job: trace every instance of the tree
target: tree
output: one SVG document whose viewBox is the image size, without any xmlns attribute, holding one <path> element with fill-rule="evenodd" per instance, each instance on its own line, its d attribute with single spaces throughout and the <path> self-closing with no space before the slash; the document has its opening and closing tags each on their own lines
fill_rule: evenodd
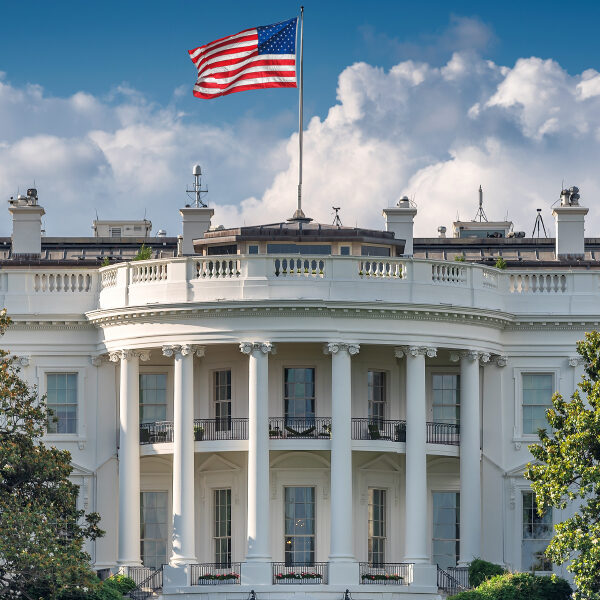
<svg viewBox="0 0 600 600">
<path fill-rule="evenodd" d="M 49 417 L 44 398 L 38 400 L 37 391 L 20 378 L 18 366 L 5 350 L 0 350 L 0 598 L 25 598 L 33 600 L 65 600 L 83 597 L 97 587 L 98 581 L 90 566 L 90 556 L 82 549 L 86 539 L 94 540 L 104 533 L 98 528 L 99 516 L 96 512 L 86 515 L 76 507 L 78 487 L 68 479 L 72 471 L 69 452 L 46 446 L 41 442 Z M 0 336 L 4 333 L 10 322 L 5 309 L 0 314 Z"/>
<path fill-rule="evenodd" d="M 555 526 L 555 534 L 546 550 L 546 556 L 557 565 L 570 560 L 567 569 L 573 573 L 577 588 L 574 597 L 578 599 L 600 600 L 600 332 L 594 331 L 585 335 L 585 340 L 577 342 L 577 349 L 585 362 L 585 374 L 568 402 L 557 392 L 551 400 L 553 407 L 547 411 L 546 416 L 552 431 L 539 430 L 540 443 L 528 446 L 537 462 L 528 465 L 525 475 L 536 495 L 539 513 L 550 507 L 564 509 L 569 504 L 578 501 L 579 505 L 574 516 Z"/>
</svg>

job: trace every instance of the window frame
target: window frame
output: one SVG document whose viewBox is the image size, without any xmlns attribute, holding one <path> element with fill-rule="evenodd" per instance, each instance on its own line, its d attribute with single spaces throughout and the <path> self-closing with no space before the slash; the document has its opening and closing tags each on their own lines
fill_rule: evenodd
<svg viewBox="0 0 600 600">
<path fill-rule="evenodd" d="M 316 419 L 318 414 L 317 405 L 317 367 L 314 365 L 287 365 L 282 365 L 281 377 L 282 387 L 281 391 L 282 411 L 282 415 L 284 419 L 291 418 L 303 418 L 307 420 Z M 292 416 L 288 417 L 286 414 L 286 379 L 285 374 L 287 369 L 313 369 L 313 389 L 314 393 L 313 398 L 313 404 L 314 408 L 312 417 L 305 416 L 303 417 L 296 417 Z"/>
<path fill-rule="evenodd" d="M 142 518 L 141 504 L 142 498 L 142 494 L 147 493 L 166 493 L 166 535 L 165 542 L 166 564 L 168 563 L 172 549 L 172 520 L 170 516 L 172 513 L 171 500 L 172 494 L 170 490 L 164 488 L 158 489 L 154 487 L 146 489 L 142 487 L 139 494 L 140 526 L 139 538 L 140 540 L 140 559 L 141 561 L 143 556 L 142 551 L 142 543 L 145 538 L 141 536 Z M 150 539 L 159 539 L 157 538 L 147 538 Z"/>
<path fill-rule="evenodd" d="M 211 488 L 212 498 L 212 509 L 213 517 L 212 521 L 213 525 L 212 548 L 212 554 L 215 564 L 225 565 L 225 566 L 230 567 L 232 562 L 233 548 L 233 495 L 231 487 Z M 221 492 L 224 491 L 229 491 L 229 535 L 223 536 L 217 536 L 217 492 Z M 217 546 L 218 540 L 224 540 L 222 539 L 229 540 L 229 560 L 225 563 L 220 563 L 217 559 Z"/>
<path fill-rule="evenodd" d="M 455 375 L 459 377 L 459 383 L 460 381 L 460 366 L 433 366 L 431 367 L 426 367 L 426 396 L 428 421 L 433 422 L 433 406 L 434 408 L 433 399 L 434 394 L 433 391 L 433 381 L 434 375 Z M 459 384 L 459 407 L 460 405 L 460 382 Z"/>
<path fill-rule="evenodd" d="M 139 399 L 140 425 L 142 424 L 141 411 L 143 404 L 141 400 L 141 375 L 165 375 L 166 379 L 165 402 L 165 421 L 170 421 L 170 407 L 172 404 L 172 392 L 170 384 L 170 374 L 168 370 L 164 368 L 154 368 L 150 366 L 147 366 L 142 369 L 140 366 L 138 377 L 139 377 L 138 382 Z M 155 402 L 154 405 L 158 405 Z"/>
<path fill-rule="evenodd" d="M 388 498 L 389 494 L 389 490 L 384 487 L 369 486 L 367 489 L 367 560 L 370 565 L 377 568 L 386 563 L 386 558 L 388 554 L 388 538 L 387 533 L 389 528 L 388 523 L 388 507 L 389 503 Z M 375 491 L 383 492 L 383 508 L 382 512 L 383 516 L 383 526 L 384 536 L 370 536 L 369 533 L 370 530 L 369 525 L 371 521 L 369 517 L 369 511 L 371 504 L 371 492 Z M 371 560 L 370 541 L 375 538 L 383 540 L 383 562 L 375 563 Z"/>
<path fill-rule="evenodd" d="M 518 538 L 520 547 L 519 560 L 519 564 L 523 570 L 523 542 L 526 538 L 523 538 L 523 528 L 524 524 L 523 520 L 524 506 L 524 495 L 530 493 L 532 494 L 535 502 L 535 494 L 530 486 L 519 488 L 519 499 L 520 497 L 519 506 L 520 510 L 519 529 L 519 534 Z M 535 570 L 533 574 L 548 575 L 554 573 L 554 566 L 550 562 L 551 570 Z M 551 525 L 553 530 L 549 538 L 547 538 L 549 544 L 554 534 L 554 524 L 555 512 L 551 507 L 552 515 Z M 532 540 L 546 540 L 546 538 L 530 538 Z M 538 510 L 535 507 L 534 510 Z"/>
<path fill-rule="evenodd" d="M 456 489 L 449 488 L 443 489 L 435 488 L 431 490 L 431 518 L 430 522 L 431 530 L 430 540 L 431 546 L 431 550 L 430 554 L 432 563 L 435 555 L 434 552 L 434 539 L 450 541 L 455 540 L 458 544 L 458 548 L 456 556 L 457 565 L 460 558 L 460 530 L 461 512 L 460 493 L 460 489 L 456 488 Z M 445 493 L 456 494 L 459 500 L 458 515 L 458 538 L 434 538 L 434 532 L 435 525 L 434 520 L 435 516 L 434 501 L 434 495 L 437 493 Z"/>
<path fill-rule="evenodd" d="M 304 483 L 306 484 L 296 483 L 284 484 L 282 493 L 283 507 L 282 518 L 283 516 L 283 562 L 287 564 L 286 557 L 286 552 L 285 545 L 287 537 L 293 537 L 293 534 L 287 534 L 286 529 L 286 490 L 289 488 L 302 488 L 307 489 L 309 488 L 313 490 L 313 533 L 305 536 L 297 536 L 300 537 L 313 537 L 313 550 L 312 548 L 313 558 L 312 565 L 318 562 L 317 557 L 318 552 L 317 545 L 317 533 L 318 525 L 317 518 L 318 496 L 318 486 L 316 482 L 313 483 Z M 308 563 L 293 563 L 296 565 L 304 564 L 308 566 Z"/>
<path fill-rule="evenodd" d="M 230 390 L 229 405 L 229 417 L 228 428 L 219 431 L 231 431 L 231 420 L 233 417 L 233 412 L 234 404 L 233 400 L 234 396 L 234 369 L 230 366 L 226 366 L 221 368 L 214 368 L 209 370 L 210 386 L 210 418 L 215 420 L 215 429 L 216 431 L 217 419 L 217 403 L 224 402 L 226 401 L 217 399 L 216 388 L 216 379 L 217 373 L 229 371 L 230 375 L 230 382 L 229 386 Z"/>
<path fill-rule="evenodd" d="M 389 419 L 389 413 L 390 409 L 389 398 L 390 374 L 388 370 L 377 368 L 367 368 L 366 375 L 366 389 L 367 411 L 367 417 L 370 422 L 378 419 L 383 420 Z M 373 417 L 370 415 L 371 401 L 369 397 L 369 373 L 376 373 L 383 374 L 383 402 L 380 403 L 383 405 L 383 415 L 381 418 L 377 417 Z"/>
</svg>

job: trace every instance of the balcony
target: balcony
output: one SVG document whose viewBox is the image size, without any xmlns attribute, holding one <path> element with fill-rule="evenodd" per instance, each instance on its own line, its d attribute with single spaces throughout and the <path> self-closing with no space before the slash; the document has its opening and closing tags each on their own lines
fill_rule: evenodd
<svg viewBox="0 0 600 600">
<path fill-rule="evenodd" d="M 221 564 L 223 563 L 208 563 L 194 564 L 190 565 L 191 579 L 191 585 L 212 585 L 235 584 L 240 584 L 240 573 L 241 565 L 238 561 L 237 563 Z"/>
<path fill-rule="evenodd" d="M 298 563 L 291 565 L 281 562 L 273 562 L 272 566 L 273 584 L 328 584 L 328 562 Z"/>
<path fill-rule="evenodd" d="M 270 439 L 329 439 L 331 436 L 331 418 L 327 417 L 271 417 L 269 420 L 269 435 Z"/>
<path fill-rule="evenodd" d="M 194 437 L 195 441 L 237 440 L 248 440 L 248 418 L 230 418 L 228 419 L 194 419 Z M 151 423 L 144 423 L 140 425 L 140 445 L 173 442 L 173 421 L 160 421 Z"/>
<path fill-rule="evenodd" d="M 365 562 L 359 563 L 360 583 L 364 584 L 403 585 L 408 585 L 412 583 L 413 567 L 413 563 L 387 563 L 373 564 Z"/>
<path fill-rule="evenodd" d="M 406 442 L 406 422 L 402 420 L 391 420 L 360 418 L 352 418 L 352 440 L 371 440 L 401 442 Z M 426 425 L 426 441 L 429 443 L 447 445 L 460 445 L 460 433 L 458 424 L 448 423 L 428 422 Z"/>
<path fill-rule="evenodd" d="M 460 428 L 458 424 L 450 423 L 429 422 L 426 424 L 427 430 L 427 435 L 426 439 L 428 443 L 448 445 L 460 445 Z"/>
</svg>

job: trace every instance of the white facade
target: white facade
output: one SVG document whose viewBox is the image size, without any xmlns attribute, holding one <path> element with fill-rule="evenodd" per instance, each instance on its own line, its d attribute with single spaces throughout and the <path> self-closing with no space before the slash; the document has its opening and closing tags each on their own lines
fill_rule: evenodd
<svg viewBox="0 0 600 600">
<path fill-rule="evenodd" d="M 60 406 L 59 431 L 47 434 L 47 441 L 71 452 L 82 508 L 100 512 L 106 535 L 89 546 L 96 569 L 166 563 L 164 598 L 194 598 L 218 592 L 245 599 L 253 588 L 259 598 L 338 597 L 348 588 L 355 598 L 372 598 L 374 593 L 427 599 L 437 596 L 436 561 L 463 564 L 478 556 L 514 569 L 528 569 L 536 541 L 527 537 L 524 519 L 529 487 L 521 473 L 531 457 L 526 445 L 536 440 L 535 422 L 554 389 L 568 396 L 584 371 L 574 348 L 585 332 L 598 327 L 600 271 L 571 265 L 499 269 L 476 264 L 393 257 L 240 254 L 226 257 L 194 256 L 85 268 L 4 263 L 0 273 L 0 301 L 14 321 L 1 343 L 20 358 L 24 377 Z M 286 570 L 286 547 L 291 547 L 324 577 L 287 586 L 273 577 Z M 197 586 L 200 573 L 227 572 L 206 565 L 225 562 L 242 577 L 237 582 Z M 362 574 L 400 573 L 404 578 L 394 586 L 363 582 Z M 551 518 L 557 523 L 566 516 L 555 511 Z"/>
</svg>

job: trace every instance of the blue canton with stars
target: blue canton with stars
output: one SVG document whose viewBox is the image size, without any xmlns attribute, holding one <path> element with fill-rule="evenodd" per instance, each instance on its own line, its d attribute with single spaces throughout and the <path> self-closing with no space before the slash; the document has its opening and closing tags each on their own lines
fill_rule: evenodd
<svg viewBox="0 0 600 600">
<path fill-rule="evenodd" d="M 265 26 L 261 26 L 257 27 L 258 41 L 258 54 L 295 54 L 295 45 L 297 17 L 289 20 Z"/>
</svg>

